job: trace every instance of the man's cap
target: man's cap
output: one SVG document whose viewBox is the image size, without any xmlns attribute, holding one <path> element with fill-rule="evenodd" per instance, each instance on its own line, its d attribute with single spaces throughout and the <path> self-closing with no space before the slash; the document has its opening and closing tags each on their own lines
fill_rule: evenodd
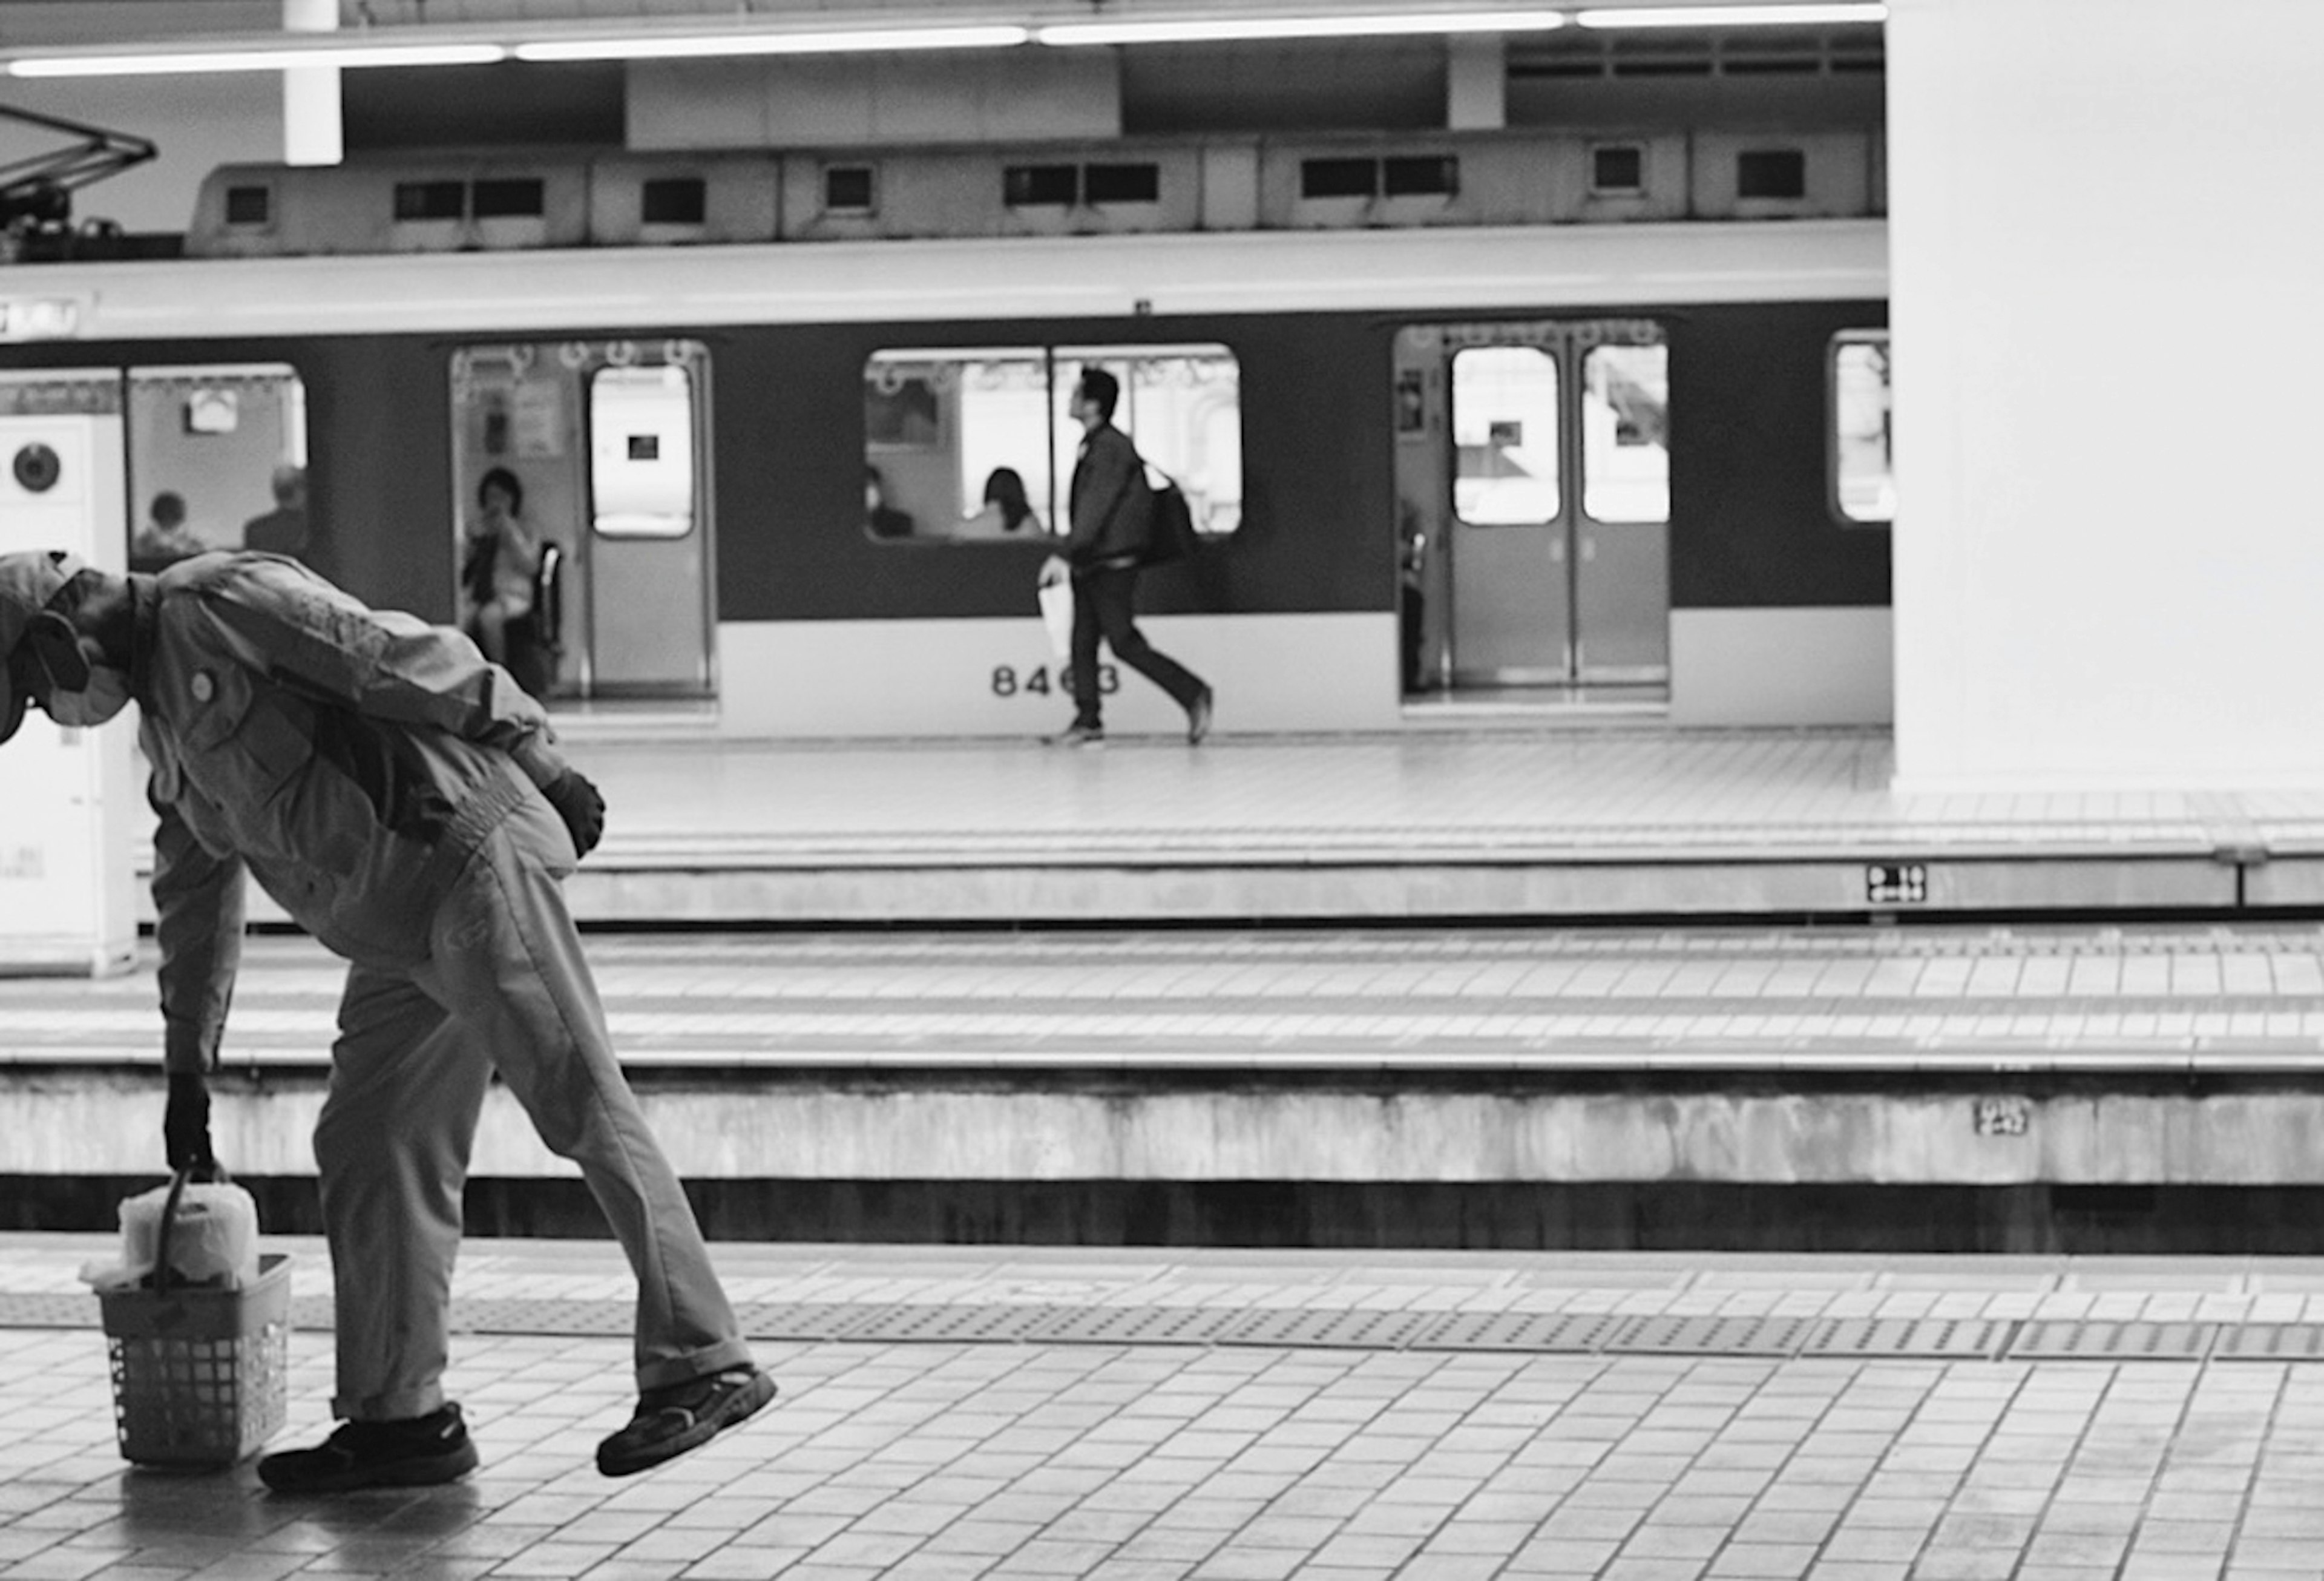
<svg viewBox="0 0 2324 1581">
<path fill-rule="evenodd" d="M 31 697 L 14 679 L 20 667 L 16 652 L 28 629 L 83 568 L 79 559 L 64 551 L 33 551 L 0 555 L 0 744 L 11 738 L 20 726 Z"/>
</svg>

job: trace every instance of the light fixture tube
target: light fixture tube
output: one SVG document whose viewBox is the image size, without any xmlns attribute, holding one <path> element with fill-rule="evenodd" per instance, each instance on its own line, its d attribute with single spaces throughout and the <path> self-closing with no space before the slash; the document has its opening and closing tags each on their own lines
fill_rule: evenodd
<svg viewBox="0 0 2324 1581">
<path fill-rule="evenodd" d="M 1807 25 L 1822 24 L 1881 23 L 1886 19 L 1887 5 L 1866 0 L 1839 0 L 1835 3 L 1718 5 L 1589 8 L 1575 13 L 1574 21 L 1583 27 L 1596 29 Z"/>
<path fill-rule="evenodd" d="M 5 68 L 10 76 L 25 79 L 272 71 L 330 68 L 404 67 L 486 64 L 505 60 L 509 50 L 499 43 L 389 43 L 346 46 L 301 47 L 293 46 L 212 50 L 188 49 L 134 53 L 33 56 L 10 60 Z"/>
<path fill-rule="evenodd" d="M 1166 42 L 1238 42 L 1331 37 L 1360 37 L 1547 31 L 1565 25 L 1566 16 L 1553 9 L 1478 12 L 1351 14 L 1060 23 L 1035 28 L 1033 37 L 1042 44 L 1062 47 Z"/>
<path fill-rule="evenodd" d="M 521 61 L 554 61 L 669 59 L 995 48 L 1024 45 L 1032 35 L 1028 28 L 1014 24 L 808 32 L 742 32 L 683 34 L 633 34 L 613 37 L 535 41 L 512 45 L 510 51 Z"/>
</svg>

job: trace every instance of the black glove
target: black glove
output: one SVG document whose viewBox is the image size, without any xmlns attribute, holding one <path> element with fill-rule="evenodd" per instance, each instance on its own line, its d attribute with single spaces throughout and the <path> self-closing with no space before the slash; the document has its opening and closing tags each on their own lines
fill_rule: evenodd
<svg viewBox="0 0 2324 1581">
<path fill-rule="evenodd" d="M 567 769 L 542 790 L 545 796 L 566 824 L 577 857 L 586 857 L 602 839 L 605 818 L 605 802 L 595 784 L 575 770 Z"/>
<path fill-rule="evenodd" d="M 172 1171 L 184 1169 L 200 1175 L 216 1173 L 217 1166 L 209 1133 L 209 1101 L 205 1077 L 198 1072 L 170 1072 L 164 1128 L 166 1160 Z"/>
</svg>

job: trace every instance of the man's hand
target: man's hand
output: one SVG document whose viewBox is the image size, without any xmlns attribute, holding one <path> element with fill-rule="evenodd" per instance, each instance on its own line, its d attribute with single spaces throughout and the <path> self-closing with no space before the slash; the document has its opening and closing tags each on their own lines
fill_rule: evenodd
<svg viewBox="0 0 2324 1581">
<path fill-rule="evenodd" d="M 586 857 L 602 839 L 605 818 L 605 802 L 595 784 L 578 772 L 568 768 L 545 788 L 543 793 L 566 824 L 578 857 Z"/>
<path fill-rule="evenodd" d="M 198 1072 L 170 1072 L 164 1128 L 166 1158 L 171 1170 L 186 1170 L 200 1174 L 215 1174 L 217 1167 L 209 1133 L 209 1102 L 205 1077 Z"/>
<path fill-rule="evenodd" d="M 1050 555 L 1045 560 L 1038 575 L 1037 581 L 1038 586 L 1046 587 L 1068 580 L 1070 577 L 1070 567 L 1068 562 L 1060 556 Z"/>
</svg>

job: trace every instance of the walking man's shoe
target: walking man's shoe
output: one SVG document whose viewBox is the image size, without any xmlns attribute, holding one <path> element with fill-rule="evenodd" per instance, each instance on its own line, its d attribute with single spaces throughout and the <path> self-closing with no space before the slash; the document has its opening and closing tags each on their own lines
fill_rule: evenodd
<svg viewBox="0 0 2324 1581">
<path fill-rule="evenodd" d="M 324 1493 L 381 1486 L 427 1486 L 454 1481 L 477 1467 L 479 1457 L 456 1403 L 447 1402 L 425 1416 L 385 1421 L 350 1421 L 341 1424 L 321 1446 L 264 1456 L 256 1465 L 259 1478 L 269 1489 L 284 1493 Z"/>
<path fill-rule="evenodd" d="M 602 1442 L 596 1454 L 599 1471 L 606 1476 L 622 1476 L 643 1471 L 695 1448 L 754 1414 L 774 1398 L 778 1389 L 770 1377 L 758 1368 L 746 1366 L 698 1377 L 682 1383 L 641 1391 L 632 1420 Z"/>
<path fill-rule="evenodd" d="M 1103 729 L 1075 723 L 1061 733 L 1042 738 L 1045 744 L 1080 748 L 1102 747 L 1104 741 Z"/>
<path fill-rule="evenodd" d="M 1190 745 L 1199 745 L 1209 733 L 1212 723 L 1214 698 L 1212 689 L 1205 685 L 1197 695 L 1188 709 L 1188 740 Z"/>
</svg>

